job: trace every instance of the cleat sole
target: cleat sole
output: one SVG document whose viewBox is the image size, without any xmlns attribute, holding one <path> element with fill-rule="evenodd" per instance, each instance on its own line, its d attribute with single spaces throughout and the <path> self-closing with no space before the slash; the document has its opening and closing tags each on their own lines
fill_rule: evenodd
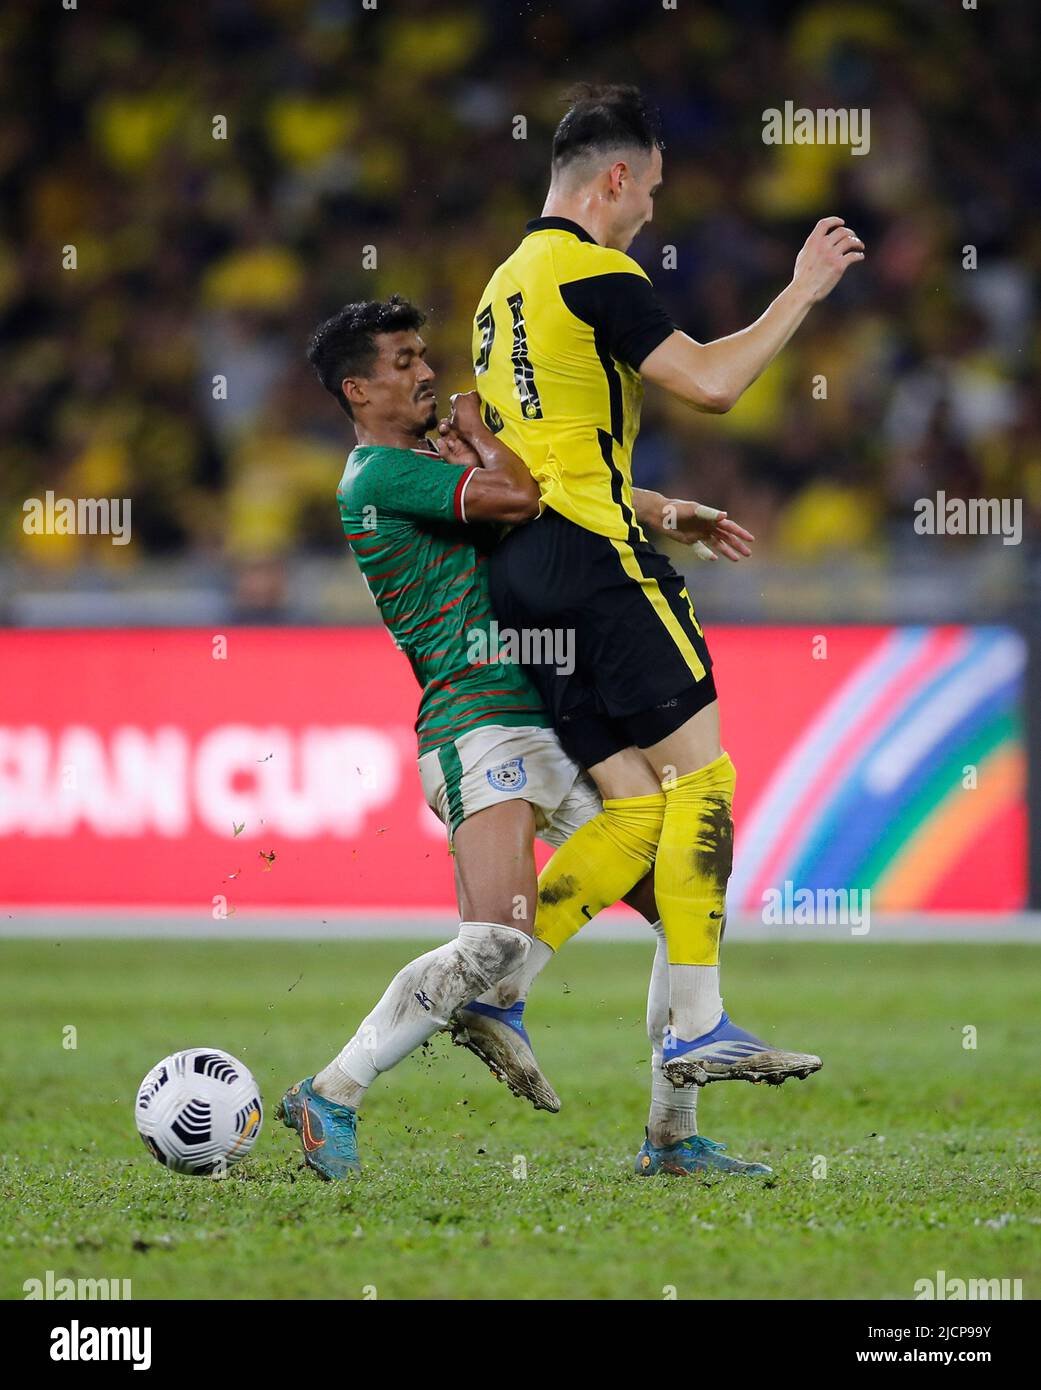
<svg viewBox="0 0 1041 1390">
<path fill-rule="evenodd" d="M 676 1058 L 664 1064 L 663 1073 L 675 1087 L 692 1084 L 704 1086 L 714 1082 L 733 1080 L 777 1086 L 792 1078 L 801 1080 L 821 1069 L 823 1064 L 820 1058 L 807 1054 L 797 1054 L 778 1052 L 761 1052 L 731 1063 L 703 1062 L 697 1059 Z"/>
<path fill-rule="evenodd" d="M 453 1019 L 450 1029 L 453 1043 L 468 1050 L 482 1062 L 496 1079 L 506 1085 L 512 1094 L 531 1103 L 534 1109 L 555 1113 L 559 1113 L 561 1102 L 555 1092 L 539 1074 L 524 1070 L 517 1071 L 514 1056 L 497 1047 L 491 1039 L 476 1038 L 461 1020 Z"/>
</svg>

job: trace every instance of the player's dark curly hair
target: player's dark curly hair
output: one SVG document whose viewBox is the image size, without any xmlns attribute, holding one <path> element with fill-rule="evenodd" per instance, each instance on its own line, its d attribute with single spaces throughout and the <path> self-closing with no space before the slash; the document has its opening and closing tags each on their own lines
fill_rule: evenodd
<svg viewBox="0 0 1041 1390">
<path fill-rule="evenodd" d="M 368 376 L 379 352 L 374 338 L 380 334 L 419 329 L 427 319 L 424 313 L 400 295 L 394 294 L 386 301 L 365 301 L 348 304 L 317 327 L 307 347 L 307 356 L 322 383 L 349 417 L 353 419 L 352 411 L 342 391 L 342 380 L 348 376 Z"/>
<path fill-rule="evenodd" d="M 552 161 L 554 171 L 590 153 L 635 147 L 648 154 L 656 147 L 663 148 L 658 113 L 646 100 L 635 85 L 582 83 L 564 94 L 570 106 L 558 126 L 553 140 Z"/>
</svg>

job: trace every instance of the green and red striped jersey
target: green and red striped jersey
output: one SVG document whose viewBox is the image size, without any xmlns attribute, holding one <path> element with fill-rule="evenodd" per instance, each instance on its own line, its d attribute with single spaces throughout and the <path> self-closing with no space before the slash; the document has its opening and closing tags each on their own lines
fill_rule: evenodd
<svg viewBox="0 0 1041 1390">
<path fill-rule="evenodd" d="M 337 494 L 343 528 L 371 593 L 394 642 L 407 655 L 422 692 L 415 728 L 421 755 L 481 725 L 548 727 L 550 722 L 538 696 L 519 664 L 471 660 L 472 653 L 495 653 L 490 626 L 494 621 L 484 563 L 495 537 L 495 527 L 465 524 L 465 486 L 473 470 L 451 463 L 432 450 L 360 446 L 351 451 Z M 483 629 L 485 641 L 475 641 L 470 634 Z"/>
</svg>

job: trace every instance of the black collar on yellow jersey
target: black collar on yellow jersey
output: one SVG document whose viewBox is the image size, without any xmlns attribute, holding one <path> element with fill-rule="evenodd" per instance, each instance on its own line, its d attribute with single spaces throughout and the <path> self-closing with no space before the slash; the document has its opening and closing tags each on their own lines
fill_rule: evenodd
<svg viewBox="0 0 1041 1390">
<path fill-rule="evenodd" d="M 526 225 L 526 234 L 547 229 L 562 230 L 573 234 L 580 240 L 595 244 L 595 239 L 582 227 L 572 220 L 560 217 L 550 216 L 545 216 L 529 220 Z"/>
</svg>

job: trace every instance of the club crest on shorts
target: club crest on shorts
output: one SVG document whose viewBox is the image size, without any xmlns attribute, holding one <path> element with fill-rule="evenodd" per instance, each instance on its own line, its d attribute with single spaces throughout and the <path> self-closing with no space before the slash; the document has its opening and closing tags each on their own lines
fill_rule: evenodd
<svg viewBox="0 0 1041 1390">
<path fill-rule="evenodd" d="M 527 775 L 523 766 L 523 757 L 516 757 L 486 770 L 486 776 L 489 784 L 497 790 L 505 792 L 512 792 L 522 789 L 527 783 Z"/>
</svg>

